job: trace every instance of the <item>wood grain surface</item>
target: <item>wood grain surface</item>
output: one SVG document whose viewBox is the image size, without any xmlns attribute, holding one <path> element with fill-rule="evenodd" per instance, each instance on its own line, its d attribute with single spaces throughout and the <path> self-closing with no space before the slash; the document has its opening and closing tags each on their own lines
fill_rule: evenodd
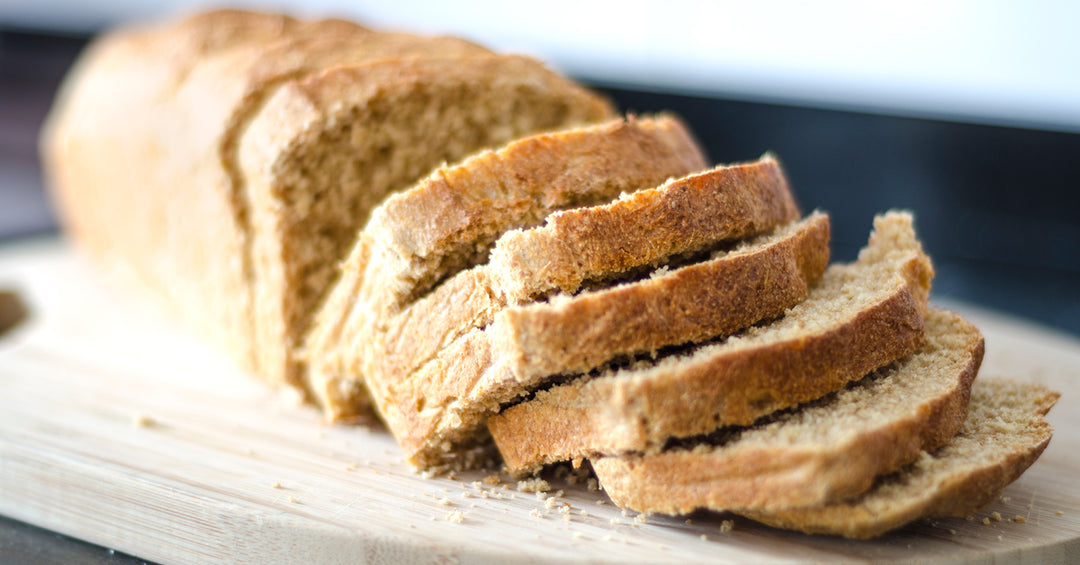
<svg viewBox="0 0 1080 565">
<path fill-rule="evenodd" d="M 972 517 L 919 522 L 874 541 L 859 542 L 780 531 L 729 515 L 701 513 L 688 517 L 650 517 L 643 523 L 617 509 L 586 485 L 551 480 L 564 494 L 552 503 L 522 491 L 504 474 L 499 485 L 482 482 L 491 472 L 470 473 L 451 478 L 421 478 L 405 464 L 391 437 L 381 430 L 323 424 L 317 411 L 264 388 L 130 287 L 95 270 L 60 242 L 45 240 L 0 248 L 0 290 L 15 290 L 30 309 L 26 321 L 0 338 L 0 514 L 163 563 L 545 562 L 808 562 L 844 560 L 870 562 L 929 560 L 936 562 L 1080 562 L 1080 341 L 972 306 L 951 304 L 980 326 L 988 341 L 983 373 L 1043 383 L 1064 393 L 1049 418 L 1057 432 L 1044 456 L 996 502 Z M 734 520 L 734 529 L 722 532 L 725 520 Z"/>
</svg>

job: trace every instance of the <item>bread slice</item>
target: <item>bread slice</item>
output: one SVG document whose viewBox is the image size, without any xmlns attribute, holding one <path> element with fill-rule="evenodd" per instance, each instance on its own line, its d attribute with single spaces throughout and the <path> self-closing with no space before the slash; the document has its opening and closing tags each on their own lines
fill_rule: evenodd
<svg viewBox="0 0 1080 565">
<path fill-rule="evenodd" d="M 439 352 L 434 359 L 400 381 L 389 383 L 380 409 L 411 463 L 421 467 L 440 465 L 463 446 L 488 438 L 481 425 L 490 413 L 563 375 L 587 372 L 617 358 L 730 333 L 762 319 L 778 315 L 804 297 L 810 284 L 822 275 L 828 260 L 828 218 L 815 214 L 806 220 L 780 229 L 705 261 L 671 269 L 663 267 L 642 280 L 573 296 L 559 295 L 550 301 L 509 307 L 498 312 L 490 325 L 470 331 Z"/>
<path fill-rule="evenodd" d="M 866 493 L 844 501 L 817 507 L 761 512 L 739 512 L 746 516 L 770 525 L 815 534 L 826 534 L 858 539 L 872 538 L 923 517 L 955 517 L 968 516 L 998 498 L 1002 490 L 1036 461 L 1050 441 L 1053 430 L 1043 417 L 1061 396 L 1040 386 L 1004 380 L 979 379 L 973 388 L 969 414 L 959 433 L 945 445 L 932 453 L 923 453 L 916 462 L 896 473 L 883 477 Z"/>
<path fill-rule="evenodd" d="M 650 455 L 633 454 L 620 457 L 603 457 L 592 461 L 593 468 L 606 493 L 618 506 L 646 513 L 683 514 L 699 509 L 767 512 L 771 510 L 820 505 L 858 495 L 868 490 L 879 475 L 890 473 L 916 460 L 924 450 L 933 450 L 944 444 L 958 431 L 966 416 L 970 390 L 984 353 L 984 341 L 979 331 L 956 314 L 932 309 L 925 318 L 926 341 L 918 351 L 834 393 L 796 409 L 771 416 L 749 428 L 728 430 Z"/>
<path fill-rule="evenodd" d="M 910 214 L 893 212 L 875 218 L 875 229 L 855 264 L 831 266 L 803 301 L 774 323 L 755 327 L 738 336 L 653 360 L 643 359 L 627 367 L 614 369 L 536 393 L 535 398 L 508 408 L 488 420 L 488 428 L 510 469 L 523 469 L 550 462 L 588 457 L 660 450 L 669 439 L 709 433 L 721 427 L 752 424 L 759 417 L 825 395 L 883 365 L 913 352 L 923 340 L 923 321 L 933 270 L 917 239 Z"/>
<path fill-rule="evenodd" d="M 465 40 L 379 33 L 341 21 L 305 22 L 274 15 L 223 10 L 180 21 L 115 31 L 92 45 L 67 80 L 42 136 L 44 167 L 67 229 L 94 255 L 126 266 L 173 305 L 174 310 L 229 348 L 241 362 L 272 382 L 299 382 L 293 350 L 371 207 L 389 191 L 405 187 L 438 164 L 528 133 L 610 118 L 611 105 L 527 58 L 496 55 Z"/>
<path fill-rule="evenodd" d="M 306 378 L 312 392 L 333 420 L 362 414 L 363 387 L 351 386 L 361 380 L 359 342 L 375 331 L 369 324 L 399 316 L 400 311 L 448 276 L 484 260 L 496 238 L 507 230 L 538 224 L 550 213 L 561 208 L 606 202 L 622 193 L 655 186 L 671 176 L 681 176 L 704 167 L 704 157 L 683 124 L 674 116 L 617 119 L 599 125 L 540 134 L 517 140 L 498 150 L 486 150 L 457 164 L 441 166 L 410 189 L 392 196 L 376 209 L 342 268 L 341 280 L 322 307 L 307 342 L 307 357 L 312 361 Z M 452 304 L 442 305 L 413 337 L 420 340 L 444 328 L 435 316 L 473 311 L 484 310 L 479 294 L 462 301 L 460 292 Z"/>
</svg>

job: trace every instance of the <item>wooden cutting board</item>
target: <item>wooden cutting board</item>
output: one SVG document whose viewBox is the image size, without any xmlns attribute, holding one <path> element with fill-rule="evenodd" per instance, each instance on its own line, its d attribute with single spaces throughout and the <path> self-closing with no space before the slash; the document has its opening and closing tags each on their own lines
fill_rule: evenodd
<svg viewBox="0 0 1080 565">
<path fill-rule="evenodd" d="M 618 510 L 588 486 L 552 480 L 552 488 L 565 491 L 552 503 L 522 491 L 504 475 L 495 485 L 483 482 L 490 472 L 427 480 L 411 472 L 387 433 L 365 428 L 323 425 L 317 412 L 269 391 L 145 301 L 119 290 L 58 242 L 47 240 L 0 249 L 0 288 L 16 289 L 31 309 L 28 321 L 0 338 L 0 514 L 149 559 L 167 563 L 471 562 L 626 561 L 685 562 L 835 561 L 1080 562 L 1080 341 L 982 310 L 953 304 L 983 329 L 988 343 L 983 373 L 1043 383 L 1064 393 L 1050 419 L 1058 431 L 1042 458 L 996 502 L 973 517 L 920 522 L 875 541 L 858 542 L 779 531 L 737 517 L 705 513 L 680 518 L 650 517 L 644 524 Z"/>
</svg>

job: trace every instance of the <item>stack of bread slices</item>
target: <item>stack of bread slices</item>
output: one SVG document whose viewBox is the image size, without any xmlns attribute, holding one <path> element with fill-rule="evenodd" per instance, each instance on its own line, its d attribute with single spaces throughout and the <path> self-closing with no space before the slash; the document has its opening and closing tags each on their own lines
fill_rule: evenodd
<svg viewBox="0 0 1080 565">
<path fill-rule="evenodd" d="M 699 508 L 731 511 L 785 527 L 855 537 L 872 537 L 924 515 L 967 515 L 988 502 L 1036 458 L 1049 441 L 1050 429 L 1042 418 L 1057 396 L 1045 390 L 1002 382 L 979 384 L 968 407 L 984 347 L 980 332 L 956 314 L 928 307 L 933 269 L 907 213 L 890 212 L 877 217 L 868 243 L 854 263 L 828 265 L 829 216 L 818 211 L 802 217 L 775 157 L 678 175 L 677 169 L 701 159 L 683 125 L 672 116 L 637 117 L 528 137 L 444 167 L 377 207 L 342 268 L 342 276 L 318 316 L 307 347 L 309 389 L 333 417 L 354 416 L 370 400 L 413 464 L 423 469 L 466 464 L 472 448 L 493 441 L 510 471 L 528 472 L 554 462 L 589 460 L 606 492 L 622 508 L 681 515 Z M 665 148 L 638 153 L 643 138 Z M 543 167 L 529 158 L 543 152 Z M 623 138 L 639 140 L 627 150 Z"/>
<path fill-rule="evenodd" d="M 336 421 L 380 417 L 416 468 L 432 469 L 475 464 L 472 454 L 494 444 L 508 469 L 525 473 L 555 462 L 588 460 L 613 502 L 639 512 L 678 514 L 701 508 L 730 511 L 785 528 L 855 537 L 872 537 L 922 516 L 966 515 L 990 501 L 1038 457 L 1052 433 L 1043 418 L 1058 396 L 1038 387 L 975 379 L 984 352 L 981 333 L 959 316 L 927 305 L 933 271 L 907 212 L 888 212 L 876 218 L 868 243 L 853 263 L 829 265 L 829 217 L 821 212 L 801 213 L 776 157 L 710 168 L 685 124 L 673 115 L 615 117 L 606 102 L 527 59 L 497 55 L 459 40 L 382 34 L 342 22 L 305 22 L 262 14 L 219 11 L 160 28 L 124 32 L 105 38 L 85 58 L 52 117 L 43 145 L 56 193 L 71 231 L 96 255 L 118 257 L 183 311 L 205 293 L 212 312 L 191 314 L 269 381 L 294 385 Z M 123 131 L 110 122 L 127 108 L 154 112 L 154 122 Z M 169 64 L 134 82 L 148 63 L 133 56 L 136 48 Z M 197 111 L 212 99 L 210 119 Z"/>
</svg>

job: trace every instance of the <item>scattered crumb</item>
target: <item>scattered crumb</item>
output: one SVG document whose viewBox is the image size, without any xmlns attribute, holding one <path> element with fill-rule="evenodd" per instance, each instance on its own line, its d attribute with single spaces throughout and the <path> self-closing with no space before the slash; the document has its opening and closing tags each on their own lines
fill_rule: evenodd
<svg viewBox="0 0 1080 565">
<path fill-rule="evenodd" d="M 572 538 L 577 539 L 581 539 L 585 536 L 580 532 L 573 532 L 572 534 Z"/>
<path fill-rule="evenodd" d="M 562 514 L 569 515 L 570 511 L 571 508 L 569 504 L 564 504 L 563 506 L 559 508 L 559 512 Z"/>
<path fill-rule="evenodd" d="M 609 542 L 613 540 L 613 538 L 609 533 L 608 535 L 604 535 L 601 539 L 606 542 Z"/>
<path fill-rule="evenodd" d="M 435 476 L 433 472 L 429 470 L 424 470 L 419 473 L 419 476 L 423 479 L 427 480 L 432 478 Z"/>
<path fill-rule="evenodd" d="M 1063 514 L 1063 511 L 1059 510 L 1057 511 L 1055 511 L 1055 515 L 1060 516 L 1064 515 Z"/>
<path fill-rule="evenodd" d="M 141 428 L 151 427 L 155 425 L 156 422 L 149 415 L 138 413 L 140 414 L 135 414 L 132 418 L 132 424 L 134 427 Z"/>
<path fill-rule="evenodd" d="M 692 524 L 692 520 L 690 519 L 686 519 L 685 522 L 686 525 L 690 525 Z"/>
<path fill-rule="evenodd" d="M 358 465 L 354 462 L 350 462 L 345 466 L 345 470 L 348 471 L 352 471 L 356 469 L 357 469 Z"/>
<path fill-rule="evenodd" d="M 288 500 L 289 503 L 299 503 L 299 501 L 295 498 L 293 496 L 289 496 L 287 500 Z"/>
<path fill-rule="evenodd" d="M 611 518 L 610 520 L 610 524 L 615 525 L 619 524 L 620 523 L 618 519 L 616 518 Z"/>
<path fill-rule="evenodd" d="M 493 474 L 488 476 L 483 479 L 483 483 L 489 485 L 494 486 L 500 484 L 501 481 L 499 476 L 497 474 Z"/>
<path fill-rule="evenodd" d="M 1011 498 L 1007 496 L 1002 496 L 1000 499 L 1001 502 L 1006 504 L 1010 502 Z"/>
<path fill-rule="evenodd" d="M 734 528 L 735 524 L 734 520 L 723 520 L 720 525 L 719 529 L 721 533 L 726 533 L 731 532 Z"/>
<path fill-rule="evenodd" d="M 583 509 L 579 511 L 579 515 L 586 517 L 590 516 L 586 510 Z"/>
<path fill-rule="evenodd" d="M 564 522 L 569 523 L 572 521 L 571 516 L 568 514 L 564 514 L 562 518 Z"/>
<path fill-rule="evenodd" d="M 271 485 L 271 488 L 278 489 L 279 489 L 283 488 L 280 482 L 276 482 Z"/>
<path fill-rule="evenodd" d="M 477 504 L 475 503 L 470 503 L 470 508 L 476 508 L 477 506 Z"/>
<path fill-rule="evenodd" d="M 461 497 L 464 498 L 470 498 L 474 495 L 468 491 L 464 491 L 461 493 Z"/>
<path fill-rule="evenodd" d="M 1003 535 L 998 535 L 997 538 L 998 541 L 1003 541 Z"/>
<path fill-rule="evenodd" d="M 968 515 L 966 518 L 967 521 L 974 521 L 975 517 L 972 515 Z"/>
<path fill-rule="evenodd" d="M 462 511 L 458 510 L 454 510 L 446 515 L 446 520 L 450 522 L 461 524 L 464 520 L 464 515 Z"/>
<path fill-rule="evenodd" d="M 634 519 L 635 522 L 644 524 L 647 523 L 648 516 L 645 513 L 639 513 Z"/>
<path fill-rule="evenodd" d="M 990 525 L 990 520 L 987 516 L 987 518 L 983 518 L 982 523 L 985 525 Z"/>
<path fill-rule="evenodd" d="M 553 508 L 557 505 L 557 501 L 554 497 L 546 499 L 545 503 L 545 507 L 549 509 Z"/>
<path fill-rule="evenodd" d="M 1002 517 L 1000 513 L 996 511 L 991 513 L 991 517 L 995 522 L 999 522 L 1002 521 Z"/>
<path fill-rule="evenodd" d="M 535 508 L 530 511 L 530 515 L 534 517 L 542 519 L 544 518 L 544 514 L 538 509 Z"/>
<path fill-rule="evenodd" d="M 450 499 L 446 498 L 438 498 L 437 496 L 437 501 L 439 505 L 448 506 L 452 505 L 452 501 Z"/>
<path fill-rule="evenodd" d="M 598 499 L 595 501 L 597 505 L 606 505 L 607 503 L 607 501 L 603 499 Z"/>
<path fill-rule="evenodd" d="M 548 494 L 546 492 L 540 491 L 536 491 L 535 494 L 536 499 L 542 501 L 546 500 L 548 498 Z"/>
<path fill-rule="evenodd" d="M 1027 520 L 1026 517 L 1020 515 L 1016 515 L 1018 516 L 1015 516 L 1014 521 L 1018 523 L 1026 523 Z"/>
<path fill-rule="evenodd" d="M 957 535 L 957 531 L 954 529 L 950 529 L 949 531 L 951 535 Z"/>
<path fill-rule="evenodd" d="M 600 490 L 599 483 L 597 479 L 593 478 L 589 478 L 587 483 L 587 487 L 589 491 L 596 491 Z"/>
<path fill-rule="evenodd" d="M 539 478 L 531 478 L 517 482 L 517 490 L 521 492 L 531 492 L 538 493 L 550 490 L 550 485 L 546 480 Z"/>
</svg>

